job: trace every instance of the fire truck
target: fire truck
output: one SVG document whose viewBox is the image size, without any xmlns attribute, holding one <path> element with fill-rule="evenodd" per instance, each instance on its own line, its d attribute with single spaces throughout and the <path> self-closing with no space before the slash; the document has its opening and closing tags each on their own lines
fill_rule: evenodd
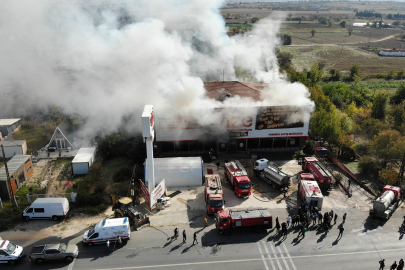
<svg viewBox="0 0 405 270">
<path fill-rule="evenodd" d="M 315 150 L 315 155 L 319 158 L 327 158 L 328 156 L 328 152 L 326 148 L 324 147 L 316 147 Z"/>
<path fill-rule="evenodd" d="M 313 181 L 301 180 L 299 186 L 299 196 L 301 197 L 301 201 L 303 202 L 311 208 L 315 206 L 317 210 L 321 210 L 323 202 L 323 196 L 319 187 L 316 181 Z"/>
<path fill-rule="evenodd" d="M 306 157 L 304 158 L 300 158 L 298 162 L 299 165 L 302 165 L 302 169 L 305 171 L 309 171 L 315 178 L 318 183 L 320 188 L 324 190 L 328 190 L 330 187 L 332 183 L 332 176 L 331 174 L 316 158 L 312 157 Z"/>
<path fill-rule="evenodd" d="M 232 162 L 225 163 L 225 175 L 226 179 L 230 182 L 235 194 L 237 197 L 241 197 L 250 196 L 251 194 L 251 182 L 248 176 L 246 171 L 239 161 L 237 160 L 236 160 Z"/>
<path fill-rule="evenodd" d="M 224 205 L 225 203 L 223 195 L 223 191 L 221 183 L 220 176 L 217 174 L 209 174 L 205 175 L 205 198 L 207 210 L 207 214 L 210 215 L 219 211 L 220 210 L 224 209 Z"/>
<path fill-rule="evenodd" d="M 255 232 L 259 233 L 272 227 L 272 216 L 267 209 L 261 209 L 251 210 L 245 209 L 247 210 L 239 210 L 235 211 L 231 210 L 229 212 L 225 210 L 221 210 L 215 213 L 215 223 L 217 231 L 222 234 L 227 235 L 231 234 L 231 232 L 240 228 L 246 228 L 251 229 Z"/>
<path fill-rule="evenodd" d="M 316 181 L 314 177 L 311 173 L 301 173 L 300 176 L 300 181 L 303 180 L 312 181 Z"/>
</svg>

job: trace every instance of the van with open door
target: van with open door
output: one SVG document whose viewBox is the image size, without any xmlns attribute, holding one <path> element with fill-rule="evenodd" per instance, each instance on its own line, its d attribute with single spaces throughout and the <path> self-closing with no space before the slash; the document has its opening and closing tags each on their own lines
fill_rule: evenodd
<svg viewBox="0 0 405 270">
<path fill-rule="evenodd" d="M 22 215 L 24 220 L 28 221 L 32 219 L 52 219 L 56 221 L 60 218 L 64 218 L 67 214 L 69 210 L 69 201 L 65 198 L 38 198 L 28 207 L 24 210 Z"/>
</svg>

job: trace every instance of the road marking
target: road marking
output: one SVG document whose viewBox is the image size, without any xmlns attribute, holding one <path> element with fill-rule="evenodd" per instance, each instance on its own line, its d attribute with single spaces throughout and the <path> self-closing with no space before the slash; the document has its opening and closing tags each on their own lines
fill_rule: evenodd
<svg viewBox="0 0 405 270">
<path fill-rule="evenodd" d="M 281 258 L 283 260 L 285 267 L 286 265 L 287 270 L 291 270 L 290 269 L 282 253 L 283 253 L 279 246 L 276 247 L 279 253 Z"/>
<path fill-rule="evenodd" d="M 260 246 L 260 244 L 258 241 L 257 244 L 259 249 L 260 255 L 261 253 L 262 260 L 266 269 L 267 270 L 269 270 L 268 266 L 266 262 L 265 256 L 263 254 L 262 250 Z"/>
<path fill-rule="evenodd" d="M 273 245 L 270 244 L 270 246 L 274 255 L 276 261 L 278 265 L 279 269 L 282 269 L 281 265 L 278 259 L 278 256 L 277 256 L 274 248 Z"/>
<path fill-rule="evenodd" d="M 289 259 L 292 266 L 294 270 L 297 270 L 293 261 L 285 245 L 284 246 L 284 242 L 283 241 L 282 245 L 285 251 L 287 256 Z"/>
<path fill-rule="evenodd" d="M 152 268 L 180 266 L 197 265 L 213 264 L 228 263 L 246 262 L 253 261 L 262 261 L 262 258 L 257 258 L 255 259 L 246 259 L 236 260 L 214 261 L 209 261 L 190 263 L 169 264 L 163 265 L 155 265 L 137 266 L 131 267 L 109 268 L 99 268 L 93 270 L 112 270 L 129 269 L 133 269 Z M 291 258 L 307 258 L 320 257 L 350 255 L 363 254 L 374 253 L 378 253 L 374 249 L 373 251 L 355 252 L 342 253 L 330 254 L 306 255 L 298 256 L 291 256 Z M 398 251 L 405 250 L 405 248 L 399 248 L 401 249 L 397 249 L 379 250 L 378 252 L 387 252 Z M 87 267 L 85 268 L 89 270 Z M 271 259 L 274 260 L 274 258 Z"/>
<path fill-rule="evenodd" d="M 67 269 L 68 270 L 72 270 L 75 262 L 76 260 L 76 258 L 73 259 L 73 260 L 69 265 Z"/>
<path fill-rule="evenodd" d="M 267 243 L 263 241 L 263 244 L 267 254 L 268 254 L 268 257 L 270 261 L 272 268 L 272 269 L 276 269 L 274 263 L 268 250 L 266 244 Z M 270 242 L 269 245 L 271 244 Z"/>
</svg>

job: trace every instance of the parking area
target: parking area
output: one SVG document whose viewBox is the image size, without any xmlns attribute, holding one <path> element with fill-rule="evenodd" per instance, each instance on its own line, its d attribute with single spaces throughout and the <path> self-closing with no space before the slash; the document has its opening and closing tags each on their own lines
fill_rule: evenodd
<svg viewBox="0 0 405 270">
<path fill-rule="evenodd" d="M 274 162 L 280 165 L 283 171 L 287 173 L 291 176 L 292 184 L 287 195 L 289 198 L 286 200 L 281 192 L 273 188 L 267 183 L 262 180 L 253 174 L 253 164 L 255 160 L 251 159 L 238 159 L 245 168 L 253 184 L 252 195 L 246 198 L 237 198 L 231 189 L 231 185 L 225 180 L 224 173 L 223 160 L 217 160 L 212 163 L 204 163 L 204 173 L 207 173 L 207 169 L 211 169 L 214 173 L 218 173 L 221 177 L 224 192 L 225 206 L 226 209 L 252 209 L 256 208 L 279 209 L 291 209 L 298 208 L 299 201 L 297 201 L 297 177 L 302 171 L 296 160 L 279 160 Z M 204 186 L 196 187 L 176 187 L 168 188 L 168 196 L 173 196 L 170 200 L 171 206 L 163 210 L 153 210 L 150 218 L 152 226 L 173 226 L 179 224 L 201 225 L 206 214 L 204 195 Z M 324 199 L 322 211 L 325 209 L 338 209 L 357 208 L 364 211 L 368 211 L 374 198 L 360 187 L 352 183 L 352 191 L 353 195 L 350 199 L 340 186 L 334 183 L 331 190 L 324 195 Z M 220 165 L 219 168 L 214 164 L 219 161 Z"/>
</svg>

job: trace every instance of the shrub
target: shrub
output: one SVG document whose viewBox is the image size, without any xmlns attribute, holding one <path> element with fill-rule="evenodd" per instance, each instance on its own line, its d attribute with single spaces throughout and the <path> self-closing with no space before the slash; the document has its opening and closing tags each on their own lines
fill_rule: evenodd
<svg viewBox="0 0 405 270">
<path fill-rule="evenodd" d="M 390 70 L 386 77 L 387 81 L 388 80 L 396 79 L 394 78 L 396 77 L 395 70 Z"/>
<path fill-rule="evenodd" d="M 132 169 L 127 167 L 125 168 L 123 168 L 118 171 L 114 173 L 113 177 L 113 181 L 116 182 L 121 182 L 130 180 L 132 175 Z"/>
<path fill-rule="evenodd" d="M 311 32 L 312 37 L 314 37 L 316 32 L 316 29 L 312 29 Z"/>
<path fill-rule="evenodd" d="M 333 176 L 337 183 L 340 183 L 343 178 L 341 174 L 337 173 L 334 173 Z"/>
<path fill-rule="evenodd" d="M 368 155 L 369 153 L 369 145 L 367 144 L 358 144 L 354 147 L 357 154 L 358 152 L 358 155 L 363 156 Z"/>
<path fill-rule="evenodd" d="M 380 165 L 379 164 L 375 158 L 370 156 L 363 156 L 359 161 L 359 168 L 360 172 L 366 174 L 370 174 L 377 175 L 380 169 Z"/>
<path fill-rule="evenodd" d="M 310 156 L 314 154 L 315 152 L 315 148 L 312 142 L 311 141 L 307 141 L 304 146 L 303 150 L 301 151 L 303 151 L 305 155 Z"/>
<path fill-rule="evenodd" d="M 330 79 L 330 80 L 335 81 L 340 81 L 341 77 L 341 72 L 339 70 L 332 68 L 329 72 L 331 76 Z"/>
<path fill-rule="evenodd" d="M 347 21 L 345 20 L 344 20 L 340 22 L 340 26 L 343 28 L 346 28 Z"/>
</svg>

